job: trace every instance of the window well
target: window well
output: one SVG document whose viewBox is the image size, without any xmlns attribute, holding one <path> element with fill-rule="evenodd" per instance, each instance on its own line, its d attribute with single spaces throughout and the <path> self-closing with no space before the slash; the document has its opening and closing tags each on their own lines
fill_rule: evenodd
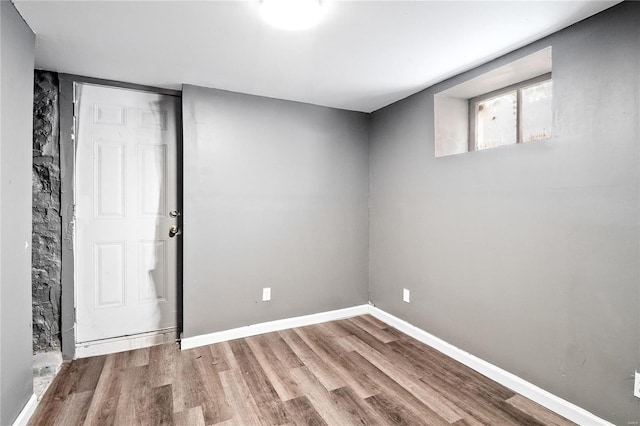
<svg viewBox="0 0 640 426">
<path fill-rule="evenodd" d="M 439 157 L 551 138 L 552 109 L 551 48 L 549 47 L 436 94 L 434 98 L 435 146 L 435 156 Z"/>
</svg>

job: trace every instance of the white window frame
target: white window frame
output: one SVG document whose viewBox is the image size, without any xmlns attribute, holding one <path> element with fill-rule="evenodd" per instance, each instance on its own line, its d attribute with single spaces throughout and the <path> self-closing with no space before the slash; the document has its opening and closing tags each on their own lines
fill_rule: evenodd
<svg viewBox="0 0 640 426">
<path fill-rule="evenodd" d="M 494 91 L 492 91 L 469 99 L 469 151 L 477 151 L 477 130 L 476 126 L 477 104 L 484 101 L 501 96 L 507 93 L 517 91 L 516 141 L 514 144 L 522 143 L 522 122 L 521 118 L 522 102 L 522 90 L 546 81 L 552 81 L 552 73 L 547 73 Z"/>
</svg>

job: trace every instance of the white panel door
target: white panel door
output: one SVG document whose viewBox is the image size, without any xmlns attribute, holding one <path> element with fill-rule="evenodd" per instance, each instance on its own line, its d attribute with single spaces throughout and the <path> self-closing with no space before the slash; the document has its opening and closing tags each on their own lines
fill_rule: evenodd
<svg viewBox="0 0 640 426">
<path fill-rule="evenodd" d="M 154 331 L 174 327 L 177 323 L 177 237 L 170 237 L 170 229 L 179 219 L 171 217 L 170 212 L 177 210 L 177 119 L 179 98 L 138 91 L 85 84 L 76 86 L 77 128 L 75 170 L 75 200 L 76 208 L 75 237 L 76 339 L 79 343 Z"/>
</svg>

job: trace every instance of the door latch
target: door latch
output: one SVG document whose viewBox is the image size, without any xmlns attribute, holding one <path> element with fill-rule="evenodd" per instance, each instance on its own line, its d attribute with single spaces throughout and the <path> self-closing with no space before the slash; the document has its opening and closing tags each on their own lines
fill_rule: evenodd
<svg viewBox="0 0 640 426">
<path fill-rule="evenodd" d="M 175 225 L 171 227 L 169 231 L 169 237 L 173 238 L 174 237 L 177 235 L 181 235 L 181 231 L 179 227 Z"/>
</svg>

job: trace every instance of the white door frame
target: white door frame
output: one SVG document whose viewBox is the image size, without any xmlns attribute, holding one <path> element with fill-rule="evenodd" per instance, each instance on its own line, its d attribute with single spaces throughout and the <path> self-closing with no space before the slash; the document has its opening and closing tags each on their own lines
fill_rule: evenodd
<svg viewBox="0 0 640 426">
<path fill-rule="evenodd" d="M 102 350 L 92 346 L 76 351 L 75 308 L 74 227 L 74 177 L 76 124 L 74 114 L 75 85 L 79 83 L 91 84 L 149 92 L 181 98 L 181 92 L 172 90 L 66 74 L 59 74 L 60 143 L 61 199 L 62 233 L 62 259 L 61 278 L 62 290 L 61 313 L 62 352 L 65 359 L 73 359 L 79 356 L 90 356 L 98 354 Z M 105 342 L 113 351 L 131 349 L 135 346 L 146 346 L 160 342 L 157 336 L 169 341 L 177 338 L 182 329 L 182 239 L 178 238 L 177 263 L 177 329 L 170 333 L 162 332 L 136 339 L 129 342 L 119 343 L 114 346 L 112 342 Z M 177 139 L 178 164 L 177 177 L 177 192 L 178 210 L 182 211 L 183 200 L 182 157 L 182 132 L 178 132 Z M 182 128 L 182 114 L 178 107 L 178 129 Z M 180 216 L 179 226 L 182 227 L 182 221 Z"/>
</svg>

